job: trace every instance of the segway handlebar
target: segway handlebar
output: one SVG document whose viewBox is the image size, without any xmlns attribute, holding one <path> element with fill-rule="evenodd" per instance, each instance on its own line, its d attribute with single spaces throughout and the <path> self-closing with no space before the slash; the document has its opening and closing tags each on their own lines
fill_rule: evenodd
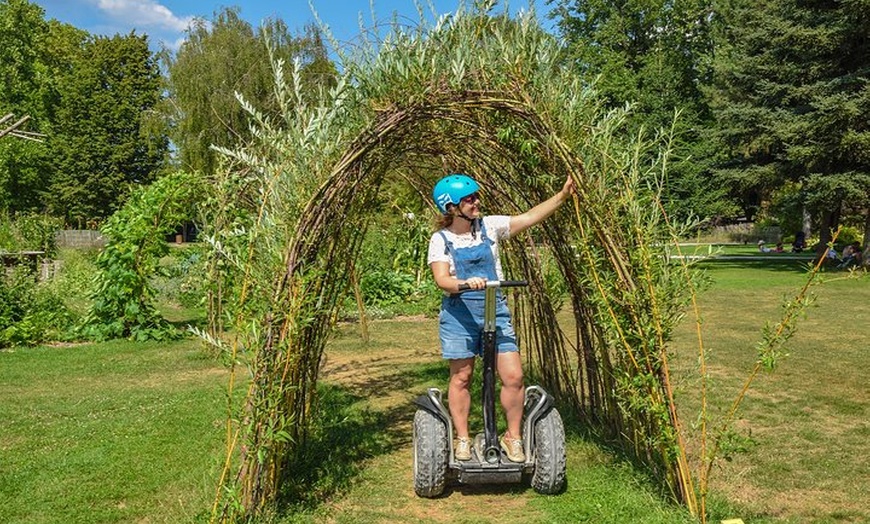
<svg viewBox="0 0 870 524">
<path fill-rule="evenodd" d="M 504 280 L 500 281 L 486 281 L 486 288 L 497 288 L 520 287 L 524 287 L 528 286 L 528 281 L 524 280 Z M 460 293 L 468 291 L 474 291 L 468 284 L 464 283 L 458 286 L 458 290 Z"/>
</svg>

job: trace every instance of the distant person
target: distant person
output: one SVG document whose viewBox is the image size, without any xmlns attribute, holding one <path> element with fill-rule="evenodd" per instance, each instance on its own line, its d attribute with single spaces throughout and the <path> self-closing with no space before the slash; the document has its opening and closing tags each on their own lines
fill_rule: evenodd
<svg viewBox="0 0 870 524">
<path fill-rule="evenodd" d="M 792 244 L 792 252 L 799 253 L 803 251 L 806 247 L 806 237 L 804 231 L 799 231 L 795 233 L 795 238 Z"/>
<path fill-rule="evenodd" d="M 778 242 L 775 247 L 774 250 L 775 253 L 783 253 L 784 251 L 783 244 L 782 242 Z"/>
<path fill-rule="evenodd" d="M 764 253 L 768 253 L 772 252 L 772 249 L 765 246 L 765 244 L 764 240 L 759 240 L 758 243 L 758 248 L 760 252 Z"/>
<path fill-rule="evenodd" d="M 841 263 L 838 266 L 838 268 L 845 269 L 854 266 L 856 267 L 861 265 L 861 261 L 862 255 L 860 243 L 857 240 L 846 246 L 843 251 Z"/>
</svg>

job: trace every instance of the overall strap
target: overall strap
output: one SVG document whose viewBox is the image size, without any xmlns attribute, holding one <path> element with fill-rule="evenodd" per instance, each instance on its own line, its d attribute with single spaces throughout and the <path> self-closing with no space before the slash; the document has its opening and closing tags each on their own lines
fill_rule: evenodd
<svg viewBox="0 0 870 524">
<path fill-rule="evenodd" d="M 480 223 L 481 229 L 480 227 L 481 239 L 485 242 L 490 244 L 494 243 L 487 235 L 486 231 L 486 227 L 484 222 L 482 218 L 478 219 Z"/>
<path fill-rule="evenodd" d="M 444 254 L 453 256 L 453 253 L 455 253 L 455 248 L 452 242 L 448 239 L 443 230 L 439 230 L 438 233 L 444 241 L 445 247 Z M 485 223 L 482 218 L 476 220 L 480 223 L 481 229 L 480 227 L 481 240 L 489 244 L 494 242 L 487 236 Z"/>
<path fill-rule="evenodd" d="M 444 255 L 448 255 L 453 256 L 452 253 L 454 249 L 453 246 L 452 242 L 447 238 L 442 229 L 441 231 L 440 229 L 439 233 L 444 241 L 445 245 Z"/>
</svg>

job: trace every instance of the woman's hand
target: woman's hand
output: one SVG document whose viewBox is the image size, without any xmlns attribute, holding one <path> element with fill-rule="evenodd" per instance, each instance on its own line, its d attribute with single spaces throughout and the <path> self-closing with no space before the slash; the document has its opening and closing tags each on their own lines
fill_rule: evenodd
<svg viewBox="0 0 870 524">
<path fill-rule="evenodd" d="M 563 201 L 566 200 L 576 193 L 576 188 L 573 181 L 572 177 L 569 176 L 565 182 L 561 191 L 561 194 Z"/>
<path fill-rule="evenodd" d="M 484 289 L 486 285 L 486 279 L 479 277 L 474 277 L 467 279 L 464 283 L 468 285 L 472 289 L 478 290 L 480 289 Z"/>
</svg>

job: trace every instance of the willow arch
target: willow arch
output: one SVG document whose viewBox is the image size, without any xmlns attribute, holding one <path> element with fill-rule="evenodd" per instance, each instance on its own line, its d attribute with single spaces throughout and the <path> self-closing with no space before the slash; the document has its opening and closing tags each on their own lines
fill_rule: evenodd
<svg viewBox="0 0 870 524">
<path fill-rule="evenodd" d="M 429 170 L 407 179 L 421 195 L 427 195 L 442 172 L 468 172 L 483 183 L 496 208 L 519 213 L 552 194 L 552 186 L 548 183 L 530 191 L 516 190 L 527 186 L 521 173 L 499 168 L 506 161 L 484 162 L 480 167 L 461 160 L 468 148 L 475 149 L 475 142 L 490 140 L 497 132 L 485 122 L 474 122 L 475 114 L 493 112 L 529 121 L 535 114 L 520 101 L 508 99 L 501 93 L 463 93 L 462 97 L 451 97 L 447 100 L 434 100 L 412 107 L 385 113 L 383 119 L 361 136 L 356 145 L 336 166 L 331 176 L 309 204 L 298 227 L 307 233 L 289 250 L 283 285 L 287 286 L 303 268 L 314 265 L 339 268 L 338 273 L 347 274 L 341 262 L 353 264 L 355 257 L 344 257 L 345 252 L 356 253 L 355 247 L 324 252 L 323 238 L 330 238 L 329 246 L 356 246 L 361 236 L 341 222 L 327 219 L 328 216 L 362 216 L 367 221 L 372 217 L 365 211 L 371 208 L 381 183 L 395 167 L 403 162 L 402 158 L 368 162 L 371 157 L 382 157 L 382 151 L 397 151 L 411 137 L 414 143 L 418 140 L 421 123 L 459 120 L 472 129 L 463 139 L 476 138 L 469 143 L 462 142 L 459 153 L 443 149 L 423 155 L 437 155 L 442 162 L 455 168 Z M 597 374 L 584 372 L 586 382 L 578 382 L 573 374 L 564 372 L 572 366 L 566 341 L 557 327 L 556 312 L 545 291 L 540 266 L 534 259 L 535 241 L 527 234 L 522 245 L 530 249 L 509 249 L 508 269 L 530 280 L 531 294 L 524 308 L 534 312 L 535 322 L 521 322 L 533 347 L 528 359 L 549 389 L 560 392 L 561 399 L 572 402 L 579 411 L 592 415 L 599 408 L 591 398 L 600 398 L 602 385 Z M 569 152 L 551 149 L 547 159 L 559 179 L 565 176 L 583 179 L 582 163 Z M 589 315 L 581 300 L 576 303 L 575 316 L 582 326 L 581 361 L 595 360 L 594 332 L 589 321 Z M 544 242 L 558 250 L 569 244 L 569 236 L 561 223 L 544 229 Z M 537 135 L 530 137 L 540 143 L 551 142 L 556 136 L 543 122 L 535 122 Z M 325 279 L 343 284 L 329 291 L 337 294 L 333 303 L 346 291 L 346 281 L 331 272 Z M 583 297 L 588 291 L 566 272 L 572 296 Z M 559 366 L 541 365 L 545 355 L 557 355 Z M 326 326 L 332 321 L 334 311 L 328 309 L 319 320 Z M 502 153 L 511 153 L 493 142 L 492 147 Z M 506 155 L 507 160 L 519 155 Z M 581 186 L 580 199 L 585 197 Z"/>
<path fill-rule="evenodd" d="M 673 447 L 681 436 L 667 376 L 666 335 L 678 313 L 681 288 L 670 275 L 663 251 L 671 237 L 658 204 L 656 181 L 666 156 L 655 154 L 657 144 L 640 137 L 619 136 L 627 113 L 602 111 L 593 93 L 560 66 L 555 42 L 528 18 L 518 21 L 476 13 L 411 37 L 398 34 L 358 68 L 348 67 L 354 83 L 336 88 L 331 103 L 358 117 L 351 136 L 337 139 L 332 150 L 296 153 L 287 144 L 295 131 L 298 148 L 310 147 L 312 128 L 301 125 L 290 130 L 276 130 L 260 117 L 265 144 L 272 144 L 277 161 L 263 162 L 240 152 L 233 156 L 264 176 L 259 189 L 264 201 L 288 184 L 279 180 L 288 171 L 323 170 L 315 189 L 301 198 L 299 210 L 284 227 L 277 275 L 265 289 L 270 298 L 260 320 L 243 317 L 239 325 L 254 322 L 259 326 L 251 340 L 253 378 L 237 433 L 228 432 L 231 453 L 240 439 L 243 454 L 238 476 L 241 508 L 255 514 L 275 497 L 282 475 L 289 474 L 294 444 L 302 441 L 326 339 L 365 231 L 381 183 L 399 174 L 422 195 L 428 195 L 435 180 L 448 171 L 465 171 L 481 181 L 493 206 L 506 214 L 521 211 L 552 195 L 556 182 L 572 176 L 579 191 L 574 203 L 537 228 L 537 237 L 526 234 L 506 248 L 506 271 L 530 280 L 530 291 L 516 303 L 517 325 L 529 368 L 545 387 L 587 421 L 617 437 L 670 486 L 677 498 L 692 507 L 694 494 L 681 446 Z M 557 263 L 569 289 L 575 325 L 573 333 L 560 331 L 536 256 L 538 244 L 545 244 Z M 469 73 L 457 66 L 457 46 L 480 60 Z M 287 120 L 312 122 L 312 114 L 297 110 Z M 511 45 L 517 60 L 502 59 Z M 324 123 L 325 135 L 340 133 Z"/>
</svg>

